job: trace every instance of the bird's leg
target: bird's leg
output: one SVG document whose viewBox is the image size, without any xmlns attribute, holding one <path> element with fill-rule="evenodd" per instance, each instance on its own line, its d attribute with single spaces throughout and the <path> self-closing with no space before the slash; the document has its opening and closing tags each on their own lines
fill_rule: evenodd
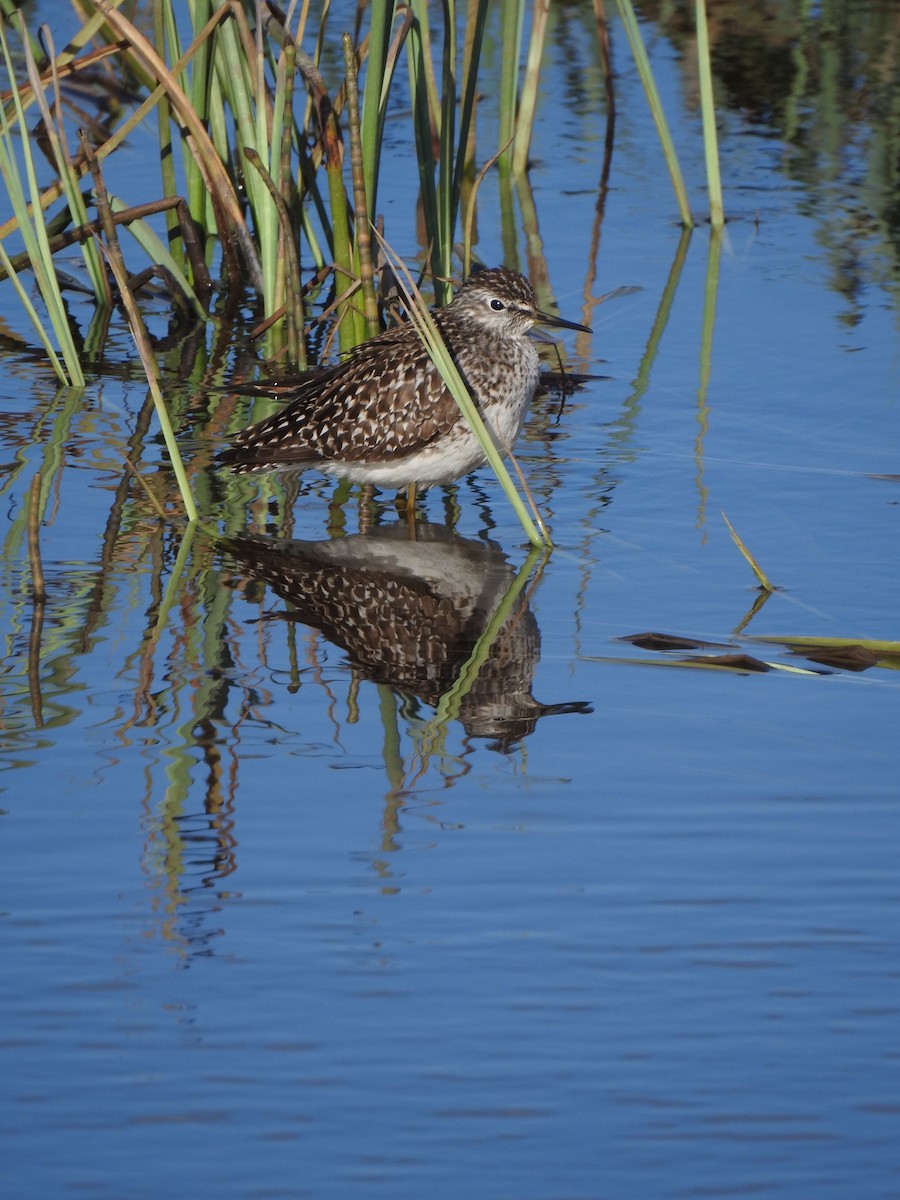
<svg viewBox="0 0 900 1200">
<path fill-rule="evenodd" d="M 408 486 L 405 493 L 399 492 L 394 502 L 399 514 L 405 514 L 411 541 L 416 539 L 416 511 L 415 506 L 417 487 L 416 483 L 412 482 Z"/>
<path fill-rule="evenodd" d="M 411 503 L 407 501 L 406 513 L 409 538 L 411 542 L 417 541 L 416 516 L 415 502 Z M 414 493 L 415 485 L 411 485 L 411 489 Z"/>
</svg>

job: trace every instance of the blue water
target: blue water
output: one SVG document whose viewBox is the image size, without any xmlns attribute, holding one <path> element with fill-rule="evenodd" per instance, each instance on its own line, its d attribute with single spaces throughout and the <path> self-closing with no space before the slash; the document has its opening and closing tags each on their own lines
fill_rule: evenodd
<svg viewBox="0 0 900 1200">
<path fill-rule="evenodd" d="M 457 531 L 415 548 L 417 571 L 460 597 L 485 568 L 495 606 L 524 567 L 523 587 L 492 649 L 499 683 L 478 708 L 478 684 L 443 724 L 428 699 L 390 685 L 402 656 L 383 653 L 380 676 L 289 611 L 271 586 L 261 594 L 234 557 L 198 534 L 179 577 L 177 529 L 163 535 L 135 489 L 107 554 L 103 543 L 127 439 L 146 389 L 110 376 L 73 410 L 40 535 L 47 590 L 38 689 L 27 678 L 32 611 L 21 513 L 61 403 L 36 367 L 0 361 L 4 430 L 3 668 L 4 784 L 0 846 L 3 1197 L 349 1197 L 609 1200 L 749 1196 L 810 1200 L 900 1197 L 898 677 L 888 666 L 829 671 L 751 635 L 897 639 L 898 504 L 897 453 L 897 318 L 890 263 L 872 244 L 865 286 L 852 304 L 834 286 L 834 262 L 805 187 L 781 174 L 777 139 L 724 116 L 727 225 L 707 382 L 701 344 L 709 230 L 694 232 L 659 350 L 644 382 L 635 385 L 680 235 L 641 97 L 620 38 L 619 130 L 593 294 L 635 284 L 640 292 L 584 310 L 603 128 L 561 117 L 561 98 L 547 85 L 532 174 L 546 263 L 562 313 L 595 324 L 593 341 L 566 339 L 570 365 L 607 376 L 574 395 L 557 424 L 553 399 L 540 403 L 518 450 L 557 547 L 545 563 L 528 563 L 517 521 L 487 472 L 459 484 Z M 724 643 L 775 666 L 766 674 L 729 674 L 672 665 L 678 658 L 618 640 L 648 630 Z M 661 39 L 653 51 L 696 207 L 702 206 L 702 156 L 671 48 Z M 400 143 L 383 200 L 403 252 L 414 255 L 411 165 Z M 325 540 L 332 485 L 310 477 L 294 506 L 294 538 Z M 549 704 L 587 702 L 594 711 L 542 715 L 505 742 L 495 726 L 512 694 Z M 723 509 L 779 589 L 735 638 L 758 593 L 719 513 Z M 504 254 L 489 177 L 480 207 L 481 253 L 491 263 Z M 261 533 L 275 519 L 249 486 L 246 524 Z M 435 493 L 424 504 L 431 524 L 447 524 L 446 499 Z"/>
</svg>

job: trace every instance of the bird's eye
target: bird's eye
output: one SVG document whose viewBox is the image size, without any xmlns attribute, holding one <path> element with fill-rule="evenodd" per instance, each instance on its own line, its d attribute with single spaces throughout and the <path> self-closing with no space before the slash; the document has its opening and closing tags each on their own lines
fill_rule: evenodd
<svg viewBox="0 0 900 1200">
<path fill-rule="evenodd" d="M 490 302 L 490 306 L 493 311 L 498 312 L 504 310 L 505 306 L 499 299 L 493 298 Z"/>
</svg>

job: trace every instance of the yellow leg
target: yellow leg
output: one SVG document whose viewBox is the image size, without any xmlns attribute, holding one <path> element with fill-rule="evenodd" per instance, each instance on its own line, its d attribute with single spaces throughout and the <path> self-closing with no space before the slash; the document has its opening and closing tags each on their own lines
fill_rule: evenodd
<svg viewBox="0 0 900 1200">
<path fill-rule="evenodd" d="M 398 493 L 395 502 L 398 512 L 405 513 L 408 528 L 411 540 L 415 540 L 416 532 L 416 518 L 415 505 L 417 486 L 414 481 L 408 485 L 405 493 Z"/>
</svg>

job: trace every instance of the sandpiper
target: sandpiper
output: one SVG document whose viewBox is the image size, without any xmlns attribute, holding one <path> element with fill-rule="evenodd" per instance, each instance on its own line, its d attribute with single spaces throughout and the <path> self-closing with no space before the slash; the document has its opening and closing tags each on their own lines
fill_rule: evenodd
<svg viewBox="0 0 900 1200">
<path fill-rule="evenodd" d="M 218 460 L 240 473 L 270 468 L 314 468 L 355 483 L 397 490 L 406 489 L 411 503 L 417 488 L 448 484 L 485 463 L 484 454 L 412 324 L 406 323 L 390 329 L 361 346 L 339 364 L 276 383 L 243 384 L 238 391 L 290 401 L 280 412 L 243 430 Z M 448 306 L 433 310 L 433 317 L 500 453 L 507 454 L 517 438 L 540 378 L 540 361 L 529 331 L 536 324 L 592 332 L 588 327 L 539 311 L 533 287 L 523 275 L 502 267 L 473 273 Z"/>
</svg>

